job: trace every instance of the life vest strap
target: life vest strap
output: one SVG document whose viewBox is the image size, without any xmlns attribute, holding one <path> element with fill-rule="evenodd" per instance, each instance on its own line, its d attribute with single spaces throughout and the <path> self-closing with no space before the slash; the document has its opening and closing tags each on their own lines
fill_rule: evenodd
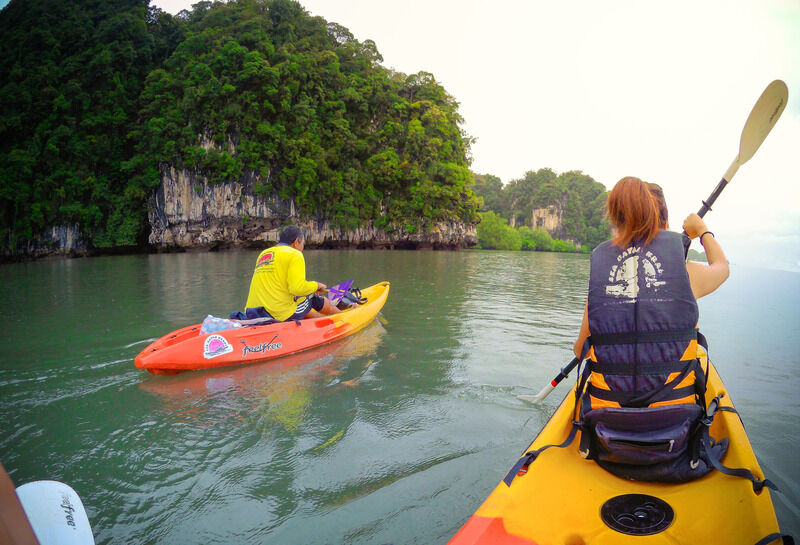
<svg viewBox="0 0 800 545">
<path fill-rule="evenodd" d="M 595 363 L 593 367 L 594 372 L 605 375 L 612 375 L 631 376 L 636 375 L 640 376 L 645 375 L 658 375 L 669 374 L 677 372 L 683 372 L 686 366 L 687 361 L 674 361 L 672 362 L 650 363 L 645 364 L 625 363 L 615 363 L 609 362 Z"/>
<path fill-rule="evenodd" d="M 657 331 L 648 331 L 595 334 L 591 334 L 590 341 L 593 346 L 616 345 L 624 345 L 650 343 L 677 342 L 696 340 L 698 335 L 698 328 L 682 328 L 676 329 Z"/>
<path fill-rule="evenodd" d="M 642 404 L 643 406 L 662 401 L 672 401 L 695 395 L 697 390 L 694 384 L 683 388 L 667 388 L 672 383 L 667 383 L 664 388 L 654 392 L 649 392 L 636 398 L 631 397 L 635 395 L 630 392 L 617 392 L 598 388 L 590 383 L 587 386 L 587 392 L 593 397 L 607 401 L 619 403 L 622 407 Z"/>
</svg>

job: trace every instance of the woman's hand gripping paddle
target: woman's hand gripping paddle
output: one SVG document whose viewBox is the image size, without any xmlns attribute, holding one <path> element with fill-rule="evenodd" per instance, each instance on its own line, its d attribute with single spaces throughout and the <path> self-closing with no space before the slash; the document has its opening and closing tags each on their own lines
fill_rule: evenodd
<svg viewBox="0 0 800 545">
<path fill-rule="evenodd" d="M 775 80 L 769 84 L 763 92 L 754 106 L 746 122 L 741 135 L 739 152 L 710 196 L 706 199 L 698 212 L 699 217 L 703 217 L 741 166 L 753 156 L 780 117 L 788 101 L 788 88 L 782 80 Z M 518 395 L 519 399 L 533 403 L 538 403 L 545 399 L 579 362 L 580 358 L 575 358 L 548 384 L 536 396 Z M 687 251 L 691 240 L 686 236 Z"/>
<path fill-rule="evenodd" d="M 697 214 L 702 218 L 711 207 L 717 198 L 733 177 L 740 167 L 754 155 L 780 117 L 788 102 L 788 88 L 782 80 L 774 80 L 765 89 L 752 109 L 741 134 L 739 152 L 712 193 L 703 203 Z M 687 237 L 684 242 L 686 251 L 691 241 Z"/>
</svg>

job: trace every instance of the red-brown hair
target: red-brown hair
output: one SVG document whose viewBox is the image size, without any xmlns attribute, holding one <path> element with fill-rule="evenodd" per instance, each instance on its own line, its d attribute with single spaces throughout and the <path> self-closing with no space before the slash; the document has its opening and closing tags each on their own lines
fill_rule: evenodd
<svg viewBox="0 0 800 545">
<path fill-rule="evenodd" d="M 649 244 L 656 236 L 665 224 L 660 217 L 658 201 L 654 197 L 647 183 L 636 177 L 625 177 L 618 182 L 609 194 L 607 202 L 607 213 L 609 219 L 616 229 L 613 244 L 625 249 L 632 241 L 641 241 L 645 244 Z"/>
<path fill-rule="evenodd" d="M 656 201 L 658 208 L 662 228 L 665 228 L 668 221 L 668 212 L 665 199 L 662 188 L 658 185 L 654 183 L 647 183 L 648 187 Z"/>
</svg>

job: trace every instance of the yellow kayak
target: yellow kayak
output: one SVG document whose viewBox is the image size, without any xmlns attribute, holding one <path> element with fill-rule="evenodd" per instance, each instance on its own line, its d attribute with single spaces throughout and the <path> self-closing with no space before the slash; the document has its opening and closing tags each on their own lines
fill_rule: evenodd
<svg viewBox="0 0 800 545">
<path fill-rule="evenodd" d="M 751 480 L 723 474 L 715 470 L 694 481 L 677 484 L 632 481 L 615 476 L 579 454 L 580 431 L 570 447 L 545 449 L 530 465 L 526 473 L 516 476 L 509 487 L 502 481 L 451 541 L 449 545 L 486 544 L 591 545 L 653 545 L 698 544 L 754 545 L 766 537 L 780 532 L 768 487 L 755 494 Z M 749 469 L 759 480 L 764 478 L 738 414 L 719 410 L 714 418 L 709 434 L 716 439 L 728 438 L 730 443 L 722 462 L 727 467 Z M 563 443 L 571 431 L 575 397 L 573 388 L 526 452 L 546 445 Z M 733 407 L 724 385 L 713 365 L 709 365 L 706 403 L 722 393 L 721 407 Z M 761 543 L 782 543 L 778 536 L 773 540 Z M 648 535 L 641 535 L 641 528 L 649 528 Z M 704 353 L 701 359 L 704 368 L 707 362 Z"/>
</svg>

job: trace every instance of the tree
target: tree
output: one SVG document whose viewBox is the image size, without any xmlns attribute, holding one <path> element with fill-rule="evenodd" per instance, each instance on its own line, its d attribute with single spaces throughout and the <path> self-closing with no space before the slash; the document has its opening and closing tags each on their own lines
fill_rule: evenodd
<svg viewBox="0 0 800 545">
<path fill-rule="evenodd" d="M 481 213 L 481 222 L 478 227 L 478 241 L 481 248 L 486 249 L 509 250 L 520 250 L 522 247 L 522 239 L 518 231 L 507 225 L 507 221 L 492 212 Z"/>
<path fill-rule="evenodd" d="M 539 228 L 531 228 L 523 225 L 519 230 L 522 241 L 521 249 L 524 250 L 547 251 L 553 251 L 555 242 L 546 230 Z"/>
<path fill-rule="evenodd" d="M 134 148 L 128 134 L 137 121 L 138 99 L 146 75 L 160 64 L 182 38 L 183 23 L 156 9 L 147 10 L 146 3 L 135 0 L 90 3 L 68 0 L 57 2 L 28 2 L 21 0 L 10 3 L 0 14 L 0 83 L 0 208 L 0 233 L 3 237 L 5 253 L 23 252 L 27 242 L 53 225 L 78 224 L 85 236 L 99 246 L 136 244 L 144 236 L 146 219 L 145 193 L 127 169 Z"/>
<path fill-rule="evenodd" d="M 488 174 L 474 174 L 474 179 L 470 188 L 475 195 L 483 200 L 481 211 L 486 211 L 491 210 L 499 214 L 501 212 L 503 204 L 503 186 L 502 181 L 498 177 Z"/>
</svg>

